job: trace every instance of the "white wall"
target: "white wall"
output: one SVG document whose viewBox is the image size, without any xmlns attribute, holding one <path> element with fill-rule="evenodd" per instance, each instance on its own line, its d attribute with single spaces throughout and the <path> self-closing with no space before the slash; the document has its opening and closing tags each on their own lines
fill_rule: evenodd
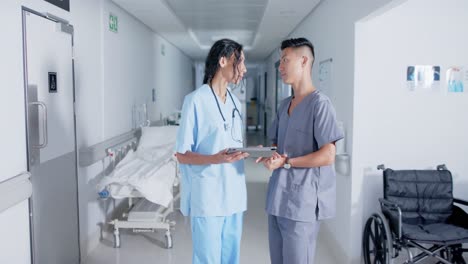
<svg viewBox="0 0 468 264">
<path fill-rule="evenodd" d="M 353 1 L 331 0 L 324 0 L 316 8 L 290 35 L 284 38 L 301 37 L 306 37 L 314 44 L 316 56 L 313 71 L 314 86 L 318 87 L 318 62 L 331 58 L 333 59 L 331 80 L 332 86 L 327 94 L 332 101 L 337 113 L 337 118 L 344 123 L 346 135 L 346 149 L 349 154 L 353 153 L 353 119 L 354 77 L 354 49 L 355 35 L 354 23 L 390 1 L 388 0 L 359 0 Z M 351 230 L 356 228 L 350 224 L 351 206 L 351 188 L 354 175 L 341 175 L 337 174 L 337 217 L 322 224 L 322 230 L 329 239 L 328 243 L 343 253 L 335 254 L 337 263 L 347 263 L 352 256 L 351 246 L 356 244 L 356 238 L 350 235 Z M 269 95 L 268 100 L 269 106 L 274 109 L 275 68 L 274 63 L 279 60 L 279 53 L 276 49 L 270 56 L 267 61 Z M 279 48 L 281 43 L 277 43 Z"/>
<path fill-rule="evenodd" d="M 135 104 L 141 104 L 151 101 L 151 93 L 155 76 L 153 56 L 154 52 L 153 45 L 153 32 L 147 27 L 112 2 L 108 1 L 104 1 L 101 23 L 104 27 L 102 33 L 103 40 L 102 45 L 103 66 L 104 108 L 103 116 L 104 124 L 104 138 L 108 138 L 114 136 L 127 132 L 132 128 L 132 106 Z M 118 32 L 115 33 L 108 30 L 109 12 L 118 16 Z"/>
<path fill-rule="evenodd" d="M 154 51 L 153 60 L 155 64 L 154 79 L 154 87 L 156 90 L 156 103 L 152 107 L 150 111 L 150 116 L 151 120 L 159 120 L 161 116 L 164 118 L 178 110 L 181 110 L 184 96 L 197 88 L 194 82 L 195 78 L 194 74 L 195 68 L 193 61 L 177 48 L 158 35 L 153 35 L 153 49 Z M 162 46 L 164 46 L 164 56 L 162 53 Z"/>
<path fill-rule="evenodd" d="M 0 119 L 2 126 L 0 133 L 2 151 L 0 167 L 0 182 L 27 169 L 24 101 L 21 5 L 42 12 L 48 12 L 70 21 L 75 29 L 75 71 L 77 110 L 77 134 L 78 148 L 89 146 L 100 142 L 108 138 L 128 131 L 132 128 L 131 107 L 134 103 L 149 103 L 151 99 L 151 89 L 159 84 L 157 80 L 164 80 L 165 94 L 157 96 L 164 104 L 156 104 L 152 111 L 158 112 L 171 106 L 181 107 L 182 97 L 192 89 L 192 61 L 169 43 L 166 44 L 165 64 L 155 66 L 163 59 L 157 56 L 156 43 L 164 40 L 136 19 L 108 0 L 89 0 L 71 1 L 71 11 L 67 12 L 41 0 L 0 1 L 0 32 L 1 38 L 0 49 Z M 97 201 L 96 183 L 99 179 L 104 164 L 98 163 L 86 168 L 79 168 L 79 200 L 82 255 L 84 256 L 98 244 L 101 226 L 109 213 L 108 205 Z M 0 222 L 12 232 L 0 232 L 0 263 L 29 263 L 30 257 L 28 222 L 28 205 L 24 203 L 0 214 Z M 119 32 L 114 34 L 108 30 L 108 21 L 109 11 L 118 16 Z M 16 249 L 6 253 L 5 248 Z"/>
<path fill-rule="evenodd" d="M 75 69 L 75 80 L 77 115 L 77 125 L 78 147 L 87 146 L 97 143 L 104 137 L 104 128 L 103 130 L 104 117 L 103 110 L 105 106 L 103 103 L 105 96 L 104 83 L 102 71 L 103 65 L 103 37 L 102 31 L 106 29 L 107 23 L 101 22 L 104 18 L 103 9 L 103 0 L 82 0 L 80 1 L 71 1 L 71 10 L 72 22 L 75 30 L 74 35 Z"/>
<path fill-rule="evenodd" d="M 0 242 L 0 263 L 6 263 L 23 264 L 30 263 L 31 259 L 29 239 L 30 239 L 29 225 L 28 208 L 29 208 L 27 199 L 25 201 L 10 208 L 0 214 L 0 235 L 1 233 Z"/>
<path fill-rule="evenodd" d="M 436 165 L 444 163 L 452 171 L 454 182 L 454 195 L 466 199 L 468 198 L 468 167 L 466 160 L 468 153 L 468 116 L 467 94 L 448 94 L 428 92 L 409 92 L 406 87 L 406 68 L 411 65 L 439 65 L 441 69 L 441 84 L 443 88 L 448 67 L 468 65 L 468 37 L 464 28 L 468 23 L 466 12 L 468 8 L 468 2 L 463 0 L 410 0 L 408 1 L 394 1 L 399 5 L 385 12 L 379 11 L 377 15 L 368 18 L 356 24 L 356 52 L 354 122 L 354 152 L 352 208 L 353 237 L 360 238 L 362 227 L 367 217 L 378 207 L 377 198 L 382 196 L 382 173 L 374 171 L 377 165 L 383 163 L 388 167 L 396 169 L 434 169 Z M 360 243 L 356 243 L 352 253 L 357 256 Z"/>
</svg>

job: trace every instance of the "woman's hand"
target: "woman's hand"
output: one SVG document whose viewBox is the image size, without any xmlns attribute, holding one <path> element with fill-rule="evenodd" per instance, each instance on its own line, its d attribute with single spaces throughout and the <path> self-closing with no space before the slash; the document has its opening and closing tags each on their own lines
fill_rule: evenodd
<svg viewBox="0 0 468 264">
<path fill-rule="evenodd" d="M 247 158 L 249 155 L 248 153 L 240 152 L 236 152 L 229 154 L 227 149 L 225 149 L 212 156 L 213 158 L 213 164 L 231 163 L 239 161 L 239 160 Z"/>
</svg>

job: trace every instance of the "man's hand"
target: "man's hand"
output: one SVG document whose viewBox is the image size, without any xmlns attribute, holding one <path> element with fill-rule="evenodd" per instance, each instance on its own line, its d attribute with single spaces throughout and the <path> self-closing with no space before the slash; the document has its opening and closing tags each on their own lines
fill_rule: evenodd
<svg viewBox="0 0 468 264">
<path fill-rule="evenodd" d="M 225 149 L 212 156 L 213 158 L 213 164 L 231 163 L 239 161 L 239 160 L 247 158 L 249 155 L 248 153 L 240 152 L 236 152 L 229 154 L 227 149 Z"/>
<path fill-rule="evenodd" d="M 283 154 L 284 155 L 281 155 L 275 152 L 270 158 L 263 160 L 263 163 L 266 168 L 271 171 L 283 167 L 286 162 L 287 158 L 287 155 Z"/>
</svg>

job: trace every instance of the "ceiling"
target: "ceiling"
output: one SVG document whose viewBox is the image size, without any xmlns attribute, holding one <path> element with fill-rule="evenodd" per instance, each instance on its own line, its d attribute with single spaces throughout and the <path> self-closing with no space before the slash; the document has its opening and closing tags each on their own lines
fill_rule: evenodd
<svg viewBox="0 0 468 264">
<path fill-rule="evenodd" d="M 216 40 L 223 38 L 230 38 L 244 45 L 244 49 L 248 60 L 263 60 L 274 50 L 317 5 L 322 0 L 192 0 L 113 0 L 113 1 L 177 47 L 194 60 L 204 60 L 209 49 Z"/>
</svg>

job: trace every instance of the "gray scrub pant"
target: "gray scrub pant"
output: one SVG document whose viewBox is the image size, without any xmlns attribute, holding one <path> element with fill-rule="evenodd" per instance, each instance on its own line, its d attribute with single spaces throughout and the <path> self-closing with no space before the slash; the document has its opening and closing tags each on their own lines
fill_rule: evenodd
<svg viewBox="0 0 468 264">
<path fill-rule="evenodd" d="M 318 233 L 320 224 L 318 221 L 312 222 L 300 222 L 285 218 L 269 215 L 268 214 L 269 236 L 269 245 L 271 264 L 313 264 L 314 260 L 316 244 L 316 240 Z"/>
</svg>

